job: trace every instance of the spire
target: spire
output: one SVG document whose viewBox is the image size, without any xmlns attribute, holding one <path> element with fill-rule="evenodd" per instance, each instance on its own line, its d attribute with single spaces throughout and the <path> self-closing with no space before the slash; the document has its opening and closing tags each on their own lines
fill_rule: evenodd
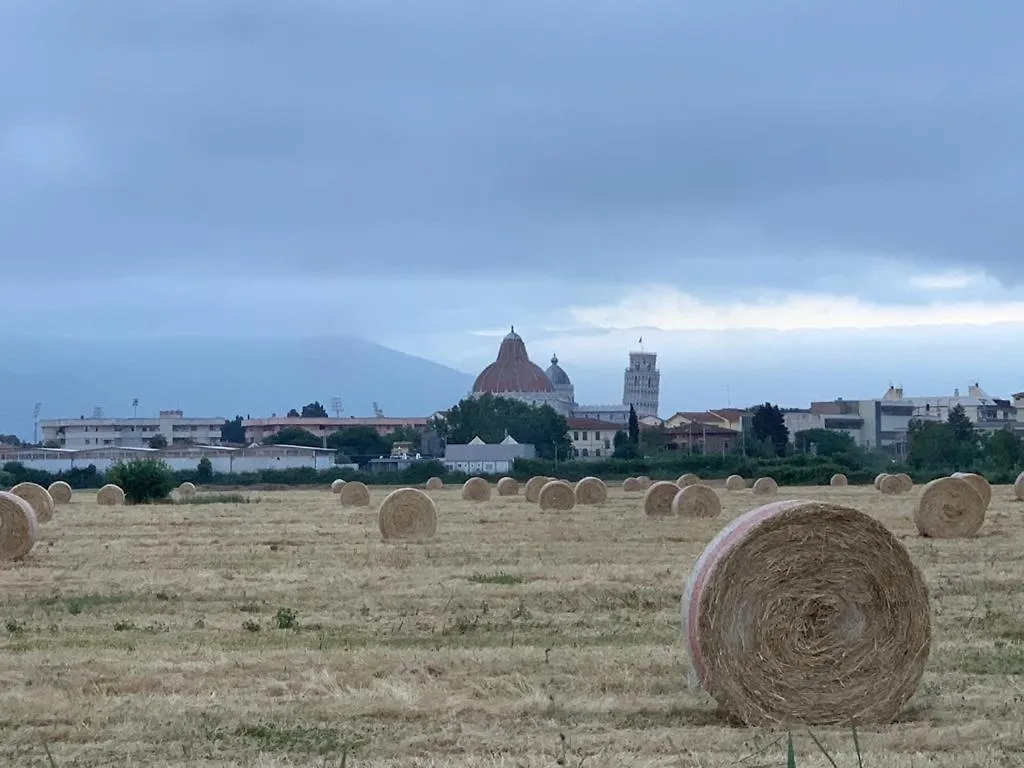
<svg viewBox="0 0 1024 768">
<path fill-rule="evenodd" d="M 553 365 L 557 365 L 558 363 L 558 359 L 556 354 L 553 354 L 552 358 L 551 359 L 551 364 Z"/>
</svg>

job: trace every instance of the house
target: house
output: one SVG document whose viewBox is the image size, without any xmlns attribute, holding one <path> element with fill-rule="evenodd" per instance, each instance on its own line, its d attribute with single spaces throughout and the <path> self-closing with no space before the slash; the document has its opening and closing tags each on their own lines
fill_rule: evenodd
<svg viewBox="0 0 1024 768">
<path fill-rule="evenodd" d="M 676 427 L 666 428 L 664 432 L 666 450 L 691 453 L 712 454 L 724 454 L 735 449 L 741 444 L 743 437 L 742 432 L 714 424 L 702 422 L 690 422 Z"/>
<path fill-rule="evenodd" d="M 61 448 L 76 449 L 98 447 L 149 447 L 149 441 L 158 436 L 162 436 L 168 445 L 197 444 L 215 445 L 221 443 L 221 428 L 225 421 L 224 417 L 185 417 L 181 410 L 160 410 L 157 418 L 109 418 L 45 419 L 39 421 L 44 445 Z"/>
<path fill-rule="evenodd" d="M 569 428 L 568 436 L 572 444 L 573 458 L 585 459 L 592 458 L 606 458 L 611 456 L 614 450 L 614 436 L 617 431 L 624 431 L 624 426 L 595 419 L 583 418 L 568 418 L 567 423 Z"/>
<path fill-rule="evenodd" d="M 330 418 L 310 417 L 273 417 L 260 419 L 247 419 L 242 421 L 247 443 L 262 442 L 286 427 L 297 427 L 307 431 L 324 440 L 331 434 L 346 428 L 357 427 L 370 427 L 384 437 L 401 428 L 426 429 L 428 417 L 364 417 Z"/>
<path fill-rule="evenodd" d="M 511 471 L 515 458 L 534 459 L 537 454 L 533 445 L 517 443 L 510 435 L 498 444 L 486 444 L 478 436 L 466 444 L 447 444 L 443 461 L 447 470 L 461 472 L 468 474 L 506 474 Z"/>
</svg>

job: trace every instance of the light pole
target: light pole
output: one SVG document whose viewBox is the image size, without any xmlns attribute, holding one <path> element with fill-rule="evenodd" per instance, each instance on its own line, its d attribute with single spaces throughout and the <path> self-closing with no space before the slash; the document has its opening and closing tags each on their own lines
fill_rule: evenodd
<svg viewBox="0 0 1024 768">
<path fill-rule="evenodd" d="M 34 406 L 33 412 L 34 428 L 34 437 L 33 442 L 38 444 L 38 421 L 42 406 L 42 402 L 37 402 Z"/>
</svg>

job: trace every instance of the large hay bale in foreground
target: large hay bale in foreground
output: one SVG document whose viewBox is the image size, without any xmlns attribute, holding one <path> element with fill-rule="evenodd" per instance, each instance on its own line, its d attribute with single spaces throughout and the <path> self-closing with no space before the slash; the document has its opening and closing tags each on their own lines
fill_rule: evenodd
<svg viewBox="0 0 1024 768">
<path fill-rule="evenodd" d="M 608 493 L 607 486 L 600 478 L 589 476 L 583 478 L 577 482 L 574 489 L 576 504 L 583 505 L 599 505 L 606 502 Z"/>
<path fill-rule="evenodd" d="M 932 538 L 960 538 L 974 536 L 982 526 L 985 516 L 985 505 L 983 499 L 969 482 L 964 477 L 942 477 L 931 481 L 925 485 L 914 513 L 914 520 L 920 535 Z"/>
<path fill-rule="evenodd" d="M 1021 472 L 1017 477 L 1014 483 L 1014 494 L 1018 500 L 1024 500 L 1024 472 Z"/>
<path fill-rule="evenodd" d="M 191 498 L 195 496 L 197 492 L 196 486 L 192 483 L 187 481 L 180 484 L 177 490 L 179 494 L 182 498 Z"/>
<path fill-rule="evenodd" d="M 638 492 L 644 489 L 638 478 L 632 477 L 624 479 L 622 486 L 624 492 Z"/>
<path fill-rule="evenodd" d="M 775 480 L 770 477 L 760 477 L 754 483 L 752 489 L 755 495 L 767 496 L 777 494 L 778 490 L 778 486 Z"/>
<path fill-rule="evenodd" d="M 914 486 L 913 480 L 909 474 L 905 473 L 899 473 L 894 476 L 900 481 L 900 493 L 906 493 L 911 491 Z"/>
<path fill-rule="evenodd" d="M 22 498 L 30 505 L 34 512 L 38 523 L 46 523 L 52 520 L 55 509 L 54 501 L 47 489 L 35 483 L 29 482 L 22 482 L 11 488 L 9 492 Z"/>
<path fill-rule="evenodd" d="M 537 503 L 539 496 L 541 490 L 545 484 L 553 479 L 546 476 L 534 476 L 527 481 L 524 493 L 526 500 L 530 503 Z"/>
<path fill-rule="evenodd" d="M 576 502 L 574 488 L 567 482 L 560 480 L 551 480 L 542 487 L 538 497 L 538 504 L 542 510 L 558 510 L 563 511 L 573 509 Z"/>
<path fill-rule="evenodd" d="M 340 505 L 344 507 L 364 507 L 370 505 L 370 493 L 368 487 L 363 483 L 359 481 L 350 481 L 345 484 L 338 493 Z"/>
<path fill-rule="evenodd" d="M 885 474 L 879 482 L 878 489 L 882 494 L 889 495 L 898 494 L 903 492 L 905 487 L 903 483 L 898 475 Z"/>
<path fill-rule="evenodd" d="M 499 496 L 514 496 L 519 494 L 519 485 L 517 481 L 510 477 L 502 477 L 497 483 L 497 491 Z"/>
<path fill-rule="evenodd" d="M 688 577 L 682 600 L 683 635 L 696 679 L 724 710 L 747 724 L 866 724 L 891 722 L 918 688 L 930 650 L 932 634 L 929 598 L 922 575 L 899 540 L 879 522 L 854 508 L 806 500 L 772 502 L 744 514 L 729 523 L 702 552 Z"/>
<path fill-rule="evenodd" d="M 725 484 L 726 489 L 730 491 L 736 491 L 746 489 L 746 482 L 744 478 L 736 473 L 727 477 Z"/>
<path fill-rule="evenodd" d="M 462 500 L 476 502 L 485 502 L 490 500 L 491 496 L 491 486 L 484 478 L 478 477 L 472 477 L 463 484 L 461 491 L 461 496 Z"/>
<path fill-rule="evenodd" d="M 19 560 L 28 553 L 37 541 L 38 527 L 36 515 L 31 505 L 23 497 L 7 492 L 0 492 L 0 562 Z"/>
<path fill-rule="evenodd" d="M 693 473 L 685 473 L 676 480 L 676 485 L 681 489 L 693 485 L 699 484 L 701 481 L 699 476 Z"/>
<path fill-rule="evenodd" d="M 956 472 L 951 477 L 961 478 L 970 484 L 983 500 L 984 508 L 987 510 L 990 505 L 992 494 L 991 487 L 986 478 L 979 474 L 973 473 L 964 473 Z"/>
<path fill-rule="evenodd" d="M 332 493 L 336 494 L 340 493 L 342 488 L 343 488 L 347 482 L 339 478 L 331 482 L 330 489 Z"/>
<path fill-rule="evenodd" d="M 666 481 L 658 481 L 650 485 L 645 492 L 644 499 L 644 509 L 647 516 L 656 517 L 672 516 L 673 512 L 673 502 L 680 489 L 675 483 Z"/>
<path fill-rule="evenodd" d="M 72 499 L 73 493 L 71 486 L 65 481 L 59 480 L 51 483 L 47 489 L 55 504 L 60 505 L 69 503 Z"/>
<path fill-rule="evenodd" d="M 671 509 L 673 514 L 686 517 L 709 518 L 718 516 L 722 510 L 721 501 L 716 491 L 712 488 L 699 484 L 693 484 L 680 489 L 673 499 Z"/>
<path fill-rule="evenodd" d="M 440 490 L 444 488 L 444 484 L 441 478 L 436 476 L 428 479 L 425 485 L 426 490 Z"/>
<path fill-rule="evenodd" d="M 413 488 L 400 488 L 389 493 L 381 503 L 378 512 L 379 527 L 384 540 L 410 540 L 421 541 L 433 537 L 436 532 L 437 522 L 437 509 L 434 501 L 426 492 Z"/>
<path fill-rule="evenodd" d="M 832 487 L 844 487 L 848 486 L 848 479 L 846 475 L 842 473 L 836 473 L 831 476 L 829 485 Z"/>
<path fill-rule="evenodd" d="M 123 505 L 125 502 L 125 494 L 123 490 L 115 484 L 106 484 L 98 490 L 96 499 L 99 506 L 112 506 Z"/>
</svg>

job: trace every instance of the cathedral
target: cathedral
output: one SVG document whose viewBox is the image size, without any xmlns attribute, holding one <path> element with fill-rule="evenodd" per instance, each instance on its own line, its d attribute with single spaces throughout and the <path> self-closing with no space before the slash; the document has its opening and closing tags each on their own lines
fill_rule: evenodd
<svg viewBox="0 0 1024 768">
<path fill-rule="evenodd" d="M 569 418 L 587 418 L 615 424 L 627 424 L 630 405 L 633 406 L 638 416 L 657 416 L 660 388 L 660 372 L 656 367 L 657 354 L 642 351 L 629 353 L 629 364 L 624 373 L 622 403 L 607 405 L 580 405 L 576 402 L 574 387 L 569 376 L 559 364 L 557 355 L 552 356 L 550 366 L 545 370 L 531 361 L 522 338 L 513 329 L 501 342 L 496 360 L 480 373 L 473 386 L 473 395 L 488 393 L 521 400 L 534 405 L 549 405 L 556 411 Z"/>
</svg>

